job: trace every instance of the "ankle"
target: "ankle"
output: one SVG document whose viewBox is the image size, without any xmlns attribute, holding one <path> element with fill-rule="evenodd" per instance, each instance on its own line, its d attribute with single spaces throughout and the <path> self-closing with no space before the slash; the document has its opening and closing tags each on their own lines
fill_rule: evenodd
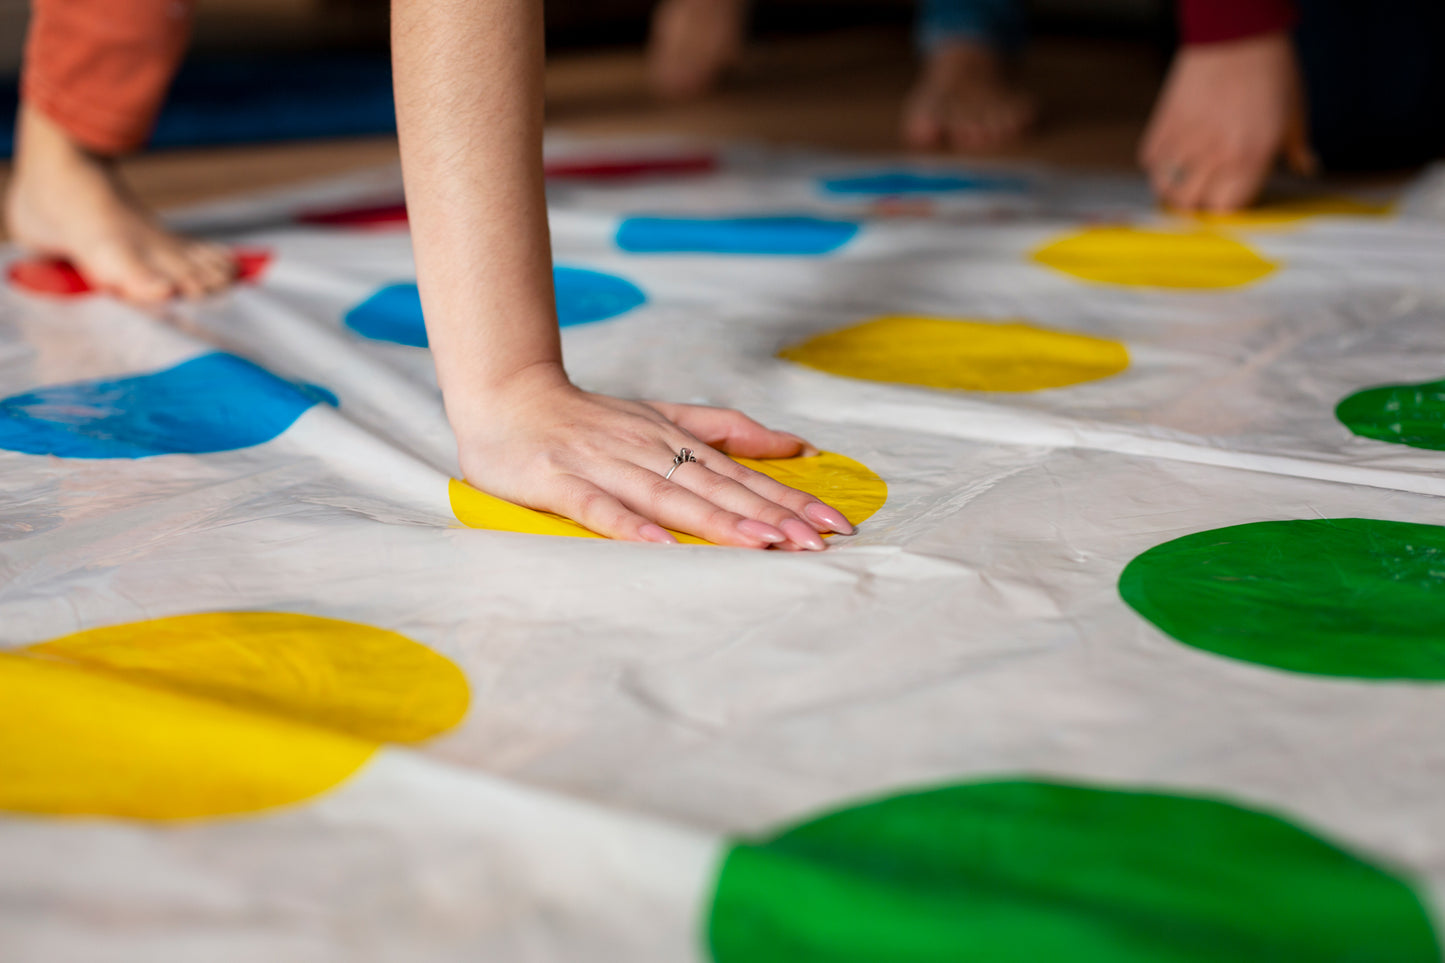
<svg viewBox="0 0 1445 963">
<path fill-rule="evenodd" d="M 925 69 L 929 75 L 941 80 L 965 80 L 998 81 L 1004 73 L 1004 58 L 995 48 L 981 41 L 960 38 L 942 42 L 930 49 L 927 55 Z"/>
<path fill-rule="evenodd" d="M 94 153 L 85 147 L 58 123 L 32 104 L 22 103 L 17 122 L 14 164 L 17 178 L 33 173 L 84 167 L 95 169 L 109 169 L 113 164 L 113 158 Z"/>
</svg>

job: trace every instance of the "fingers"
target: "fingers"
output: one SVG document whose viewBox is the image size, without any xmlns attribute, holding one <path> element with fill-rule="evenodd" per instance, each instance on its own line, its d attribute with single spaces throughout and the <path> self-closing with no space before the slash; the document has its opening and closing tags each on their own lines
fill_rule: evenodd
<svg viewBox="0 0 1445 963">
<path fill-rule="evenodd" d="M 490 424 L 459 439 L 462 468 L 471 484 L 521 505 L 566 516 L 603 535 L 626 540 L 664 542 L 677 541 L 665 529 L 698 537 L 717 544 L 758 549 L 823 550 L 822 532 L 852 533 L 852 527 L 841 513 L 812 496 L 743 467 L 689 431 L 752 454 L 783 457 L 813 450 L 798 437 L 769 430 L 736 412 L 695 406 L 637 403 L 583 392 L 566 383 L 541 396 L 528 395 L 532 416 L 540 416 L 543 432 L 523 424 Z M 696 452 L 698 460 L 681 462 L 668 478 L 667 469 L 683 446 Z M 517 451 L 500 469 L 492 449 Z"/>
<path fill-rule="evenodd" d="M 1164 206 L 1183 211 L 1207 210 L 1224 213 L 1238 210 L 1249 205 L 1257 198 L 1269 173 L 1272 158 L 1268 153 L 1238 152 L 1231 156 L 1221 156 L 1220 150 L 1206 145 L 1194 145 L 1168 153 L 1161 148 L 1156 155 L 1171 160 L 1155 160 L 1148 170 L 1151 185 Z"/>
<path fill-rule="evenodd" d="M 1311 177 L 1319 174 L 1319 162 L 1311 148 L 1302 120 L 1292 126 L 1286 141 L 1284 152 L 1287 165 L 1294 172 L 1303 176 Z"/>
<path fill-rule="evenodd" d="M 818 532 L 853 533 L 854 528 L 843 513 L 812 496 L 734 462 L 722 453 L 742 457 L 777 458 L 817 454 L 817 449 L 796 435 L 770 430 L 739 412 L 727 409 L 655 403 L 653 407 L 676 424 L 715 450 L 705 460 L 710 473 L 732 482 L 733 487 L 713 483 L 733 510 L 758 518 L 788 534 L 791 541 L 809 548 L 815 547 L 813 537 L 801 542 L 804 526 Z M 711 498 L 713 493 L 690 485 L 693 491 Z M 784 525 L 790 519 L 796 524 Z"/>
<path fill-rule="evenodd" d="M 650 406 L 693 436 L 710 446 L 730 455 L 753 458 L 781 458 L 817 454 L 817 449 L 796 435 L 769 429 L 738 411 L 720 408 L 652 402 Z"/>
<path fill-rule="evenodd" d="M 845 535 L 853 535 L 854 527 L 841 512 L 810 494 L 783 484 L 764 474 L 722 457 L 709 461 L 708 468 L 744 487 L 753 495 L 782 508 L 805 520 L 820 532 L 833 532 Z"/>
<path fill-rule="evenodd" d="M 677 539 L 661 527 L 627 508 L 621 501 L 590 482 L 575 476 L 570 476 L 561 482 L 560 499 L 564 506 L 563 512 L 596 533 L 610 538 L 632 541 L 646 541 L 667 544 L 677 544 Z"/>
<path fill-rule="evenodd" d="M 1267 171 L 1262 167 L 1253 169 L 1237 167 L 1217 173 L 1207 186 L 1201 197 L 1199 207 L 1221 213 L 1236 211 L 1249 205 L 1259 194 Z"/>
<path fill-rule="evenodd" d="M 717 544 L 754 548 L 761 548 L 787 541 L 790 536 L 770 525 L 727 508 L 690 490 L 679 483 L 677 473 L 671 481 L 642 466 L 619 462 L 614 467 L 616 475 L 615 496 L 631 512 L 653 519 L 668 529 L 687 532 Z M 693 470 L 701 474 L 706 470 L 695 464 L 685 464 L 678 472 Z M 819 549 L 823 547 L 815 532 L 809 530 Z"/>
<path fill-rule="evenodd" d="M 736 465 L 719 454 L 711 454 L 702 462 L 683 465 L 673 477 L 675 482 L 712 504 L 757 521 L 780 536 L 774 542 L 790 541 L 799 547 L 811 550 L 821 550 L 825 547 L 816 526 L 801 515 L 801 509 L 812 501 L 811 497 L 783 486 L 776 486 L 791 496 L 797 511 L 778 500 L 763 496 L 739 481 L 711 469 L 709 465 Z M 761 535 L 764 529 L 753 529 Z"/>
</svg>

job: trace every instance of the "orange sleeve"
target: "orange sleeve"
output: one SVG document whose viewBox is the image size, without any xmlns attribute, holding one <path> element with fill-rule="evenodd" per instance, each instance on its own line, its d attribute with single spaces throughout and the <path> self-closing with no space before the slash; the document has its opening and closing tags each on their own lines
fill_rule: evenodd
<svg viewBox="0 0 1445 963">
<path fill-rule="evenodd" d="M 33 0 L 22 78 L 22 99 L 42 111 L 85 147 L 101 154 L 118 154 L 141 146 L 149 134 L 173 76 L 185 52 L 193 18 L 194 0 Z"/>
</svg>

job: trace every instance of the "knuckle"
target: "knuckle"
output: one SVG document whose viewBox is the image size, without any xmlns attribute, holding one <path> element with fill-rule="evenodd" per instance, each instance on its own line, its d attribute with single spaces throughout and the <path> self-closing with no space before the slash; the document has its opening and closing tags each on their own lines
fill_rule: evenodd
<svg viewBox="0 0 1445 963">
<path fill-rule="evenodd" d="M 715 507 L 706 513 L 705 523 L 720 529 L 734 527 L 742 517 L 729 510 Z"/>
<path fill-rule="evenodd" d="M 573 503 L 578 516 L 584 518 L 595 518 L 599 516 L 605 497 L 601 492 L 594 490 L 588 490 L 575 494 Z"/>
<path fill-rule="evenodd" d="M 649 502 L 653 504 L 663 504 L 677 498 L 680 489 L 670 481 L 659 477 L 655 480 L 647 483 L 647 497 Z"/>
</svg>

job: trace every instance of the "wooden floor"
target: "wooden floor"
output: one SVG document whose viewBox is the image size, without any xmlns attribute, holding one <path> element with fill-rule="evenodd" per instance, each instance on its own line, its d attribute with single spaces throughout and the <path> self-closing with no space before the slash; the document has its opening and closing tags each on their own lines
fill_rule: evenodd
<svg viewBox="0 0 1445 963">
<path fill-rule="evenodd" d="M 817 37 L 780 39 L 755 45 L 730 83 L 713 97 L 688 105 L 659 104 L 648 95 L 641 53 L 634 50 L 573 53 L 552 58 L 547 77 L 549 121 L 554 129 L 579 134 L 682 134 L 740 138 L 850 150 L 883 151 L 897 149 L 898 109 L 916 66 L 907 36 L 903 30 L 873 28 Z M 1042 97 L 1044 118 L 1037 132 L 1003 156 L 1079 166 L 1127 168 L 1161 74 L 1159 57 L 1147 47 L 1127 42 L 1045 40 L 1034 45 L 1022 67 L 1027 82 Z M 139 195 L 157 208 L 165 208 L 291 184 L 396 161 L 394 138 L 367 138 L 252 147 L 157 152 L 127 161 L 126 173 Z"/>
</svg>

